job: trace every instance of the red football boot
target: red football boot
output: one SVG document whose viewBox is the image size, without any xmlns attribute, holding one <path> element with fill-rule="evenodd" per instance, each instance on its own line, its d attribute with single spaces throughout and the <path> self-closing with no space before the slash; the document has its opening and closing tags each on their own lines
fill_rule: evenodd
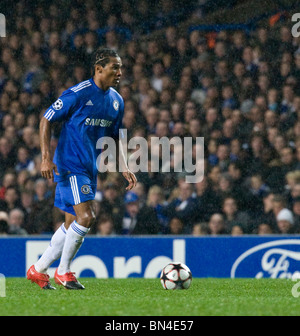
<svg viewBox="0 0 300 336">
<path fill-rule="evenodd" d="M 40 273 L 36 271 L 34 265 L 33 265 L 28 269 L 27 274 L 27 279 L 39 285 L 42 289 L 46 289 L 55 290 L 56 288 L 52 286 L 51 285 L 49 279 L 49 275 L 44 273 Z"/>
<path fill-rule="evenodd" d="M 85 289 L 85 288 L 76 278 L 74 274 L 76 273 L 72 272 L 68 272 L 62 275 L 59 275 L 57 271 L 57 269 L 54 276 L 54 278 L 55 282 L 59 285 L 63 285 L 66 289 L 78 290 Z"/>
</svg>

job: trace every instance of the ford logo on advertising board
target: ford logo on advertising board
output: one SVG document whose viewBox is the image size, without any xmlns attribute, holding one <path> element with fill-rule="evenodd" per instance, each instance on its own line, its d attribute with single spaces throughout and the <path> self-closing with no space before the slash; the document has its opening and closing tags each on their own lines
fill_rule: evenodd
<svg viewBox="0 0 300 336">
<path fill-rule="evenodd" d="M 232 266 L 230 274 L 232 278 L 240 277 L 240 274 L 247 274 L 251 277 L 258 278 L 284 278 L 296 280 L 300 278 L 300 239 L 284 239 L 282 240 L 277 240 L 260 244 L 249 249 L 240 255 L 235 261 Z M 250 269 L 254 274 L 249 274 Z"/>
</svg>

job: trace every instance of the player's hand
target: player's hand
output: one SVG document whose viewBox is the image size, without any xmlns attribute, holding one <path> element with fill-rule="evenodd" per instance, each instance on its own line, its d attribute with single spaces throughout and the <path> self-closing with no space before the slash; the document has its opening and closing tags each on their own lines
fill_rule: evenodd
<svg viewBox="0 0 300 336">
<path fill-rule="evenodd" d="M 58 175 L 59 175 L 57 168 L 57 166 L 50 160 L 43 160 L 41 164 L 41 174 L 44 178 L 53 180 L 54 179 L 53 170 L 57 176 Z"/>
<path fill-rule="evenodd" d="M 137 180 L 137 179 L 135 175 L 135 174 L 128 169 L 127 171 L 122 173 L 125 178 L 128 182 L 129 184 L 126 188 L 127 191 L 132 189 L 136 186 Z"/>
</svg>

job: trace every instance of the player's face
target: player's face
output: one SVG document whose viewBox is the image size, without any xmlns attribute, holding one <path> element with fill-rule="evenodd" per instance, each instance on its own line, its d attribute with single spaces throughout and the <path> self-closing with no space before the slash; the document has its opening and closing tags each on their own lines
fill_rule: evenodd
<svg viewBox="0 0 300 336">
<path fill-rule="evenodd" d="M 101 80 L 104 85 L 108 87 L 113 86 L 113 87 L 118 85 L 121 77 L 122 73 L 121 69 L 122 65 L 121 59 L 118 57 L 110 57 L 110 62 L 105 65 L 106 66 L 102 68 L 101 76 Z"/>
</svg>

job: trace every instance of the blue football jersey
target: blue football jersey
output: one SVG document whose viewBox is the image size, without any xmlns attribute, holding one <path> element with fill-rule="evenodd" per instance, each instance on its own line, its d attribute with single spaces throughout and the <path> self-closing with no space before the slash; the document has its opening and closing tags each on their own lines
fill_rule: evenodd
<svg viewBox="0 0 300 336">
<path fill-rule="evenodd" d="M 81 174 L 86 175 L 92 180 L 96 179 L 98 170 L 96 164 L 97 159 L 102 149 L 96 149 L 96 144 L 99 139 L 103 137 L 111 137 L 117 140 L 119 137 L 119 129 L 122 128 L 122 122 L 124 111 L 124 101 L 120 94 L 113 88 L 104 91 L 97 86 L 92 78 L 76 85 L 66 90 L 62 94 L 45 112 L 44 117 L 50 122 L 61 122 L 63 123 L 53 161 L 56 165 L 60 175 L 53 174 L 56 182 L 63 180 L 68 174 Z"/>
</svg>

